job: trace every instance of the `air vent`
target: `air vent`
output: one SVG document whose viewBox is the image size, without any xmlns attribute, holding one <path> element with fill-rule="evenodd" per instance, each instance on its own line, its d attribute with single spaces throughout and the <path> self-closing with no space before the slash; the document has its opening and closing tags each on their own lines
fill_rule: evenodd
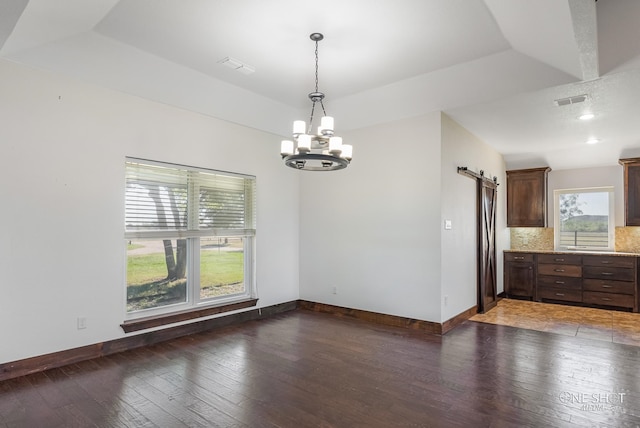
<svg viewBox="0 0 640 428">
<path fill-rule="evenodd" d="M 251 74 L 255 72 L 255 68 L 244 63 L 238 60 L 231 57 L 226 57 L 218 62 L 243 74 L 247 75 Z"/>
<path fill-rule="evenodd" d="M 564 106 L 574 104 L 581 103 L 587 100 L 588 96 L 588 95 L 584 94 L 583 95 L 579 95 L 566 98 L 558 99 L 554 101 L 557 106 Z"/>
</svg>

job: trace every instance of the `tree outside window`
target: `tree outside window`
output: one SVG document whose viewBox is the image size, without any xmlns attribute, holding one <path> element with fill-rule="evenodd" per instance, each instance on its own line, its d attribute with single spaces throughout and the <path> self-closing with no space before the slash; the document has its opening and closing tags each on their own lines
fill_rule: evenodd
<svg viewBox="0 0 640 428">
<path fill-rule="evenodd" d="M 127 312 L 133 315 L 138 314 L 149 315 L 150 311 L 161 313 L 196 305 L 211 303 L 224 299 L 243 298 L 253 293 L 252 255 L 255 232 L 254 202 L 255 198 L 255 178 L 227 173 L 133 159 L 128 159 L 126 165 L 125 220 L 127 247 Z"/>
<path fill-rule="evenodd" d="M 613 249 L 613 188 L 606 188 L 554 190 L 556 211 L 556 226 L 555 230 L 556 240 L 556 247 L 560 249 Z"/>
</svg>

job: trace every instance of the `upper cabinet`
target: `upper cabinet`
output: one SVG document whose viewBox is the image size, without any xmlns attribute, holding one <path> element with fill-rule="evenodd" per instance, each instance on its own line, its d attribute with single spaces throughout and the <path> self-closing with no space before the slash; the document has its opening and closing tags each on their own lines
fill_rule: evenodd
<svg viewBox="0 0 640 428">
<path fill-rule="evenodd" d="M 625 208 L 625 226 L 640 226 L 640 158 L 628 158 L 626 159 L 620 159 L 619 163 L 624 166 L 624 186 Z"/>
<path fill-rule="evenodd" d="M 547 176 L 551 168 L 547 167 L 506 171 L 507 179 L 507 227 L 546 227 L 547 223 Z"/>
</svg>

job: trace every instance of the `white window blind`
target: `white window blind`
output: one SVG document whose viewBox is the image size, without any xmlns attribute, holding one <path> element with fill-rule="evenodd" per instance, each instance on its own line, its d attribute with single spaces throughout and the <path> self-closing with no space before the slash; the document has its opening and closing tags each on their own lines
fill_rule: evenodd
<svg viewBox="0 0 640 428">
<path fill-rule="evenodd" d="M 128 158 L 126 162 L 125 225 L 125 238 L 138 238 L 152 235 L 158 237 L 158 232 L 163 232 L 178 237 L 223 235 L 228 236 L 255 235 L 255 177 L 195 168 L 177 165 L 159 164 L 149 161 Z"/>
</svg>

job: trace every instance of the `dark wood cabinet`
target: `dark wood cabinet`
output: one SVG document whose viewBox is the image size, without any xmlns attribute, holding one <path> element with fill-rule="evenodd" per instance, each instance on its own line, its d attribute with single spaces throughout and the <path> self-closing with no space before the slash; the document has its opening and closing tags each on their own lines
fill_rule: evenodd
<svg viewBox="0 0 640 428">
<path fill-rule="evenodd" d="M 507 227 L 546 227 L 547 223 L 547 179 L 548 173 L 551 169 L 547 167 L 539 168 L 506 171 L 507 179 Z"/>
<path fill-rule="evenodd" d="M 571 302 L 582 302 L 582 257 L 577 255 L 542 254 L 538 256 L 537 271 L 538 278 L 537 287 L 537 296 L 538 300 L 546 299 L 551 300 Z"/>
<path fill-rule="evenodd" d="M 557 303 L 565 302 L 590 306 L 603 306 L 635 311 L 639 311 L 638 274 L 640 270 L 640 258 L 634 255 L 619 254 L 615 255 L 586 253 L 558 253 L 506 251 L 504 255 L 504 283 L 506 297 L 526 297 L 538 301 L 553 301 Z"/>
<path fill-rule="evenodd" d="M 535 268 L 534 255 L 529 253 L 504 253 L 504 276 L 505 294 L 509 297 L 524 297 L 534 299 L 535 279 Z"/>
<path fill-rule="evenodd" d="M 636 296 L 637 261 L 635 257 L 600 256 L 584 256 L 583 261 L 583 302 L 587 304 L 613 306 L 628 308 L 636 312 L 638 311 Z"/>
<path fill-rule="evenodd" d="M 640 226 L 640 158 L 628 158 L 626 159 L 620 159 L 619 163 L 624 167 L 624 187 L 625 209 L 625 226 Z"/>
</svg>

